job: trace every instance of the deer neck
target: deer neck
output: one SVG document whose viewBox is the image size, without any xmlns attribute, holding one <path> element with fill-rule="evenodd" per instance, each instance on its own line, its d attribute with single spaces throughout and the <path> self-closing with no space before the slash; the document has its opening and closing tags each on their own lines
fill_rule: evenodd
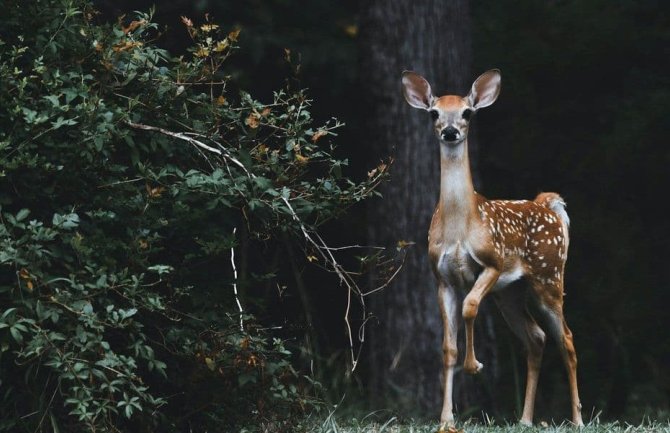
<svg viewBox="0 0 670 433">
<path fill-rule="evenodd" d="M 467 139 L 455 147 L 440 142 L 441 166 L 441 178 L 439 206 L 443 220 L 443 227 L 448 238 L 455 240 L 465 239 L 472 223 L 476 218 L 476 200 L 469 163 Z"/>
</svg>

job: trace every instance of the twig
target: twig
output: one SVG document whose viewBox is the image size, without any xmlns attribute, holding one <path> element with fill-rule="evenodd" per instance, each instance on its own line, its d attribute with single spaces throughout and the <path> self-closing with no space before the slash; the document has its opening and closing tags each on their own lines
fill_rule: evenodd
<svg viewBox="0 0 670 433">
<path fill-rule="evenodd" d="M 314 246 L 324 260 L 332 266 L 334 272 L 338 275 L 340 282 L 346 286 L 348 290 L 346 312 L 345 310 L 344 319 L 347 330 L 347 335 L 349 342 L 349 348 L 352 365 L 352 373 L 357 366 L 358 358 L 354 352 L 353 336 L 349 316 L 351 301 L 351 292 L 361 293 L 355 284 L 341 267 L 332 254 L 321 237 L 316 232 L 315 235 L 319 241 L 318 244 L 309 233 L 303 223 L 297 215 L 290 203 L 283 195 L 282 199 L 286 205 L 294 219 L 298 224 L 306 241 Z M 364 305 L 364 300 L 360 298 L 361 303 Z"/>
<path fill-rule="evenodd" d="M 393 281 L 404 265 L 405 257 L 403 257 L 403 260 L 401 264 L 397 268 L 391 276 L 381 285 L 360 295 L 364 297 L 379 291 L 387 287 Z"/>
<path fill-rule="evenodd" d="M 160 132 L 161 133 L 176 138 L 187 141 L 196 146 L 214 153 L 218 155 L 223 154 L 220 150 L 207 145 L 196 139 L 189 137 L 184 133 L 174 132 L 164 129 L 164 128 L 141 124 L 135 123 L 127 120 L 123 122 L 131 127 L 138 129 Z"/>
<path fill-rule="evenodd" d="M 236 283 L 238 276 L 234 258 L 235 256 L 234 246 L 231 246 L 231 264 L 233 269 L 234 277 L 233 284 L 233 289 L 235 298 L 240 314 L 239 322 L 240 324 L 240 331 L 244 333 L 243 318 L 243 309 L 240 301 Z M 233 229 L 233 237 L 235 237 L 236 231 L 236 226 Z"/>
<path fill-rule="evenodd" d="M 232 156 L 222 144 L 205 135 L 192 132 L 176 132 L 170 131 L 164 128 L 148 125 L 135 123 L 125 119 L 124 123 L 129 126 L 138 129 L 158 132 L 166 135 L 186 141 L 201 149 L 214 153 L 227 159 L 242 169 L 250 179 L 256 177 L 246 169 L 247 168 L 238 160 Z M 192 137 L 193 136 L 207 139 L 217 144 L 220 149 L 208 145 Z M 204 158 L 209 161 L 203 154 Z"/>
<path fill-rule="evenodd" d="M 54 390 L 48 404 L 47 405 L 34 432 L 36 433 L 40 430 L 41 426 L 43 423 L 46 416 L 50 409 L 56 394 L 58 390 L 58 386 L 55 386 Z M 47 383 L 48 385 L 48 380 Z"/>
<path fill-rule="evenodd" d="M 114 182 L 106 184 L 100 185 L 99 184 L 98 188 L 105 188 L 122 184 L 135 182 L 144 180 L 145 179 L 140 177 L 140 178 L 131 179 L 127 180 Z"/>
</svg>

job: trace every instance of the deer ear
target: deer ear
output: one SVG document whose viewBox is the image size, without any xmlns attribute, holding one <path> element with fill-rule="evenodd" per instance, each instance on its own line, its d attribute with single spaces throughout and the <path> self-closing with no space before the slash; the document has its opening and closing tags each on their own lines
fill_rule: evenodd
<svg viewBox="0 0 670 433">
<path fill-rule="evenodd" d="M 473 84 L 470 92 L 468 96 L 469 103 L 474 109 L 478 109 L 486 107 L 494 103 L 499 94 L 501 86 L 501 75 L 499 69 L 493 69 L 484 73 L 477 78 Z"/>
<path fill-rule="evenodd" d="M 431 107 L 434 97 L 433 97 L 430 85 L 422 76 L 411 71 L 404 71 L 402 75 L 403 93 L 406 100 L 411 107 L 419 108 L 427 110 Z"/>
</svg>

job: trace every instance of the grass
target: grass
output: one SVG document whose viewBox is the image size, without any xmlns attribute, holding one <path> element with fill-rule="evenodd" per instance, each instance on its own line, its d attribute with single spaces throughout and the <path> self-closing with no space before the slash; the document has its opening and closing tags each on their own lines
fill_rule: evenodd
<svg viewBox="0 0 670 433">
<path fill-rule="evenodd" d="M 468 421 L 457 425 L 457 429 L 452 429 L 449 433 L 599 433 L 670 433 L 670 422 L 662 423 L 650 420 L 637 425 L 617 422 L 601 423 L 597 419 L 590 422 L 584 427 L 579 429 L 568 423 L 560 424 L 550 424 L 544 423 L 531 427 L 512 424 L 497 423 L 492 420 L 487 424 Z M 337 420 L 333 413 L 324 420 L 305 430 L 308 433 L 437 433 L 438 423 L 430 423 L 426 424 L 410 422 L 399 422 L 394 416 L 384 422 L 365 420 Z"/>
</svg>

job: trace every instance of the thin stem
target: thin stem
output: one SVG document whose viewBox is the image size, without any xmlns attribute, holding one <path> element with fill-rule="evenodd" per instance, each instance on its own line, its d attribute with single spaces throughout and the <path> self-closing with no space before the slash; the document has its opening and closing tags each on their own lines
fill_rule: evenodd
<svg viewBox="0 0 670 433">
<path fill-rule="evenodd" d="M 234 279 L 232 284 L 235 298 L 240 314 L 239 320 L 240 330 L 242 332 L 244 332 L 243 317 L 243 309 L 239 298 L 239 294 L 237 288 L 237 283 L 238 276 L 236 267 L 235 262 L 235 251 L 232 245 L 230 249 L 231 251 L 231 263 L 233 270 L 234 275 Z M 233 237 L 235 237 L 237 228 L 235 226 L 233 229 Z"/>
</svg>

